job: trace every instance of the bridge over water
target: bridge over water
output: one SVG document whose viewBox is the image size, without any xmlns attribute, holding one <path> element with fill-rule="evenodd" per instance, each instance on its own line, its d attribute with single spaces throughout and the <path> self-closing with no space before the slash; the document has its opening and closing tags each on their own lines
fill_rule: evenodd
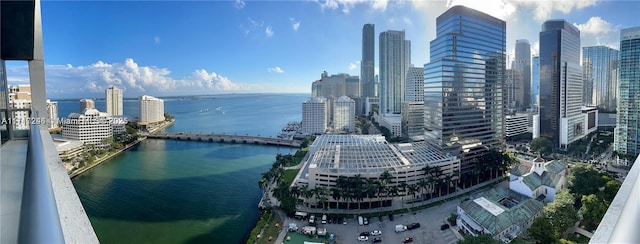
<svg viewBox="0 0 640 244">
<path fill-rule="evenodd" d="M 244 135 L 218 134 L 210 133 L 155 133 L 153 134 L 146 134 L 147 138 L 158 139 L 171 139 L 175 140 L 198 141 L 209 142 L 226 143 L 249 144 L 269 145 L 293 147 L 299 148 L 302 142 L 299 140 L 295 140 L 276 138 L 267 137 Z"/>
</svg>

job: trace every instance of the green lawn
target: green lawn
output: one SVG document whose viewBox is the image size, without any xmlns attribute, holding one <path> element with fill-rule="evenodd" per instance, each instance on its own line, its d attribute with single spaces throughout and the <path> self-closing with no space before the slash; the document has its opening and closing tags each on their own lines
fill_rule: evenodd
<svg viewBox="0 0 640 244">
<path fill-rule="evenodd" d="M 290 185 L 293 181 L 295 177 L 299 171 L 299 169 L 289 169 L 291 170 L 286 170 L 284 176 L 284 183 L 285 181 L 287 185 Z"/>
</svg>

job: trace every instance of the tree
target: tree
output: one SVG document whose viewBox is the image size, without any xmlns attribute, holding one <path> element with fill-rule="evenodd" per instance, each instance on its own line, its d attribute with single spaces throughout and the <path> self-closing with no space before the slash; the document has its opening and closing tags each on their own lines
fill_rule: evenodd
<svg viewBox="0 0 640 244">
<path fill-rule="evenodd" d="M 548 154 L 552 152 L 554 146 L 553 144 L 548 138 L 544 137 L 539 137 L 537 138 L 532 140 L 530 146 L 531 150 L 543 154 Z"/>
<path fill-rule="evenodd" d="M 594 194 L 589 194 L 591 195 L 582 196 L 582 206 L 580 209 L 584 219 L 591 228 L 597 226 L 603 217 L 607 209 L 607 204 L 600 199 Z"/>
<path fill-rule="evenodd" d="M 493 239 L 492 235 L 487 234 L 483 234 L 473 237 L 475 236 L 465 236 L 465 239 L 457 242 L 459 244 L 502 244 L 503 242 Z"/>
<path fill-rule="evenodd" d="M 540 243 L 555 243 L 560 237 L 560 235 L 556 228 L 553 227 L 551 221 L 547 218 L 543 216 L 535 219 L 528 231 L 529 231 L 530 235 Z"/>
<path fill-rule="evenodd" d="M 576 209 L 574 207 L 575 199 L 574 195 L 567 190 L 562 190 L 557 193 L 553 202 L 549 203 L 544 209 L 544 214 L 546 218 L 548 218 L 554 228 L 560 233 L 564 232 L 567 228 L 575 224 L 579 220 Z"/>
<path fill-rule="evenodd" d="M 594 194 L 598 192 L 600 187 L 603 187 L 605 183 L 597 169 L 596 169 L 591 165 L 579 163 L 572 167 L 571 168 L 569 176 L 569 180 L 571 184 L 569 188 L 571 191 L 579 196 L 582 195 L 587 195 Z"/>
<path fill-rule="evenodd" d="M 608 205 L 611 203 L 621 186 L 621 183 L 618 181 L 609 177 L 608 176 L 609 180 L 606 181 L 604 191 L 602 191 L 602 200 L 603 200 L 608 203 L 606 204 Z"/>
</svg>

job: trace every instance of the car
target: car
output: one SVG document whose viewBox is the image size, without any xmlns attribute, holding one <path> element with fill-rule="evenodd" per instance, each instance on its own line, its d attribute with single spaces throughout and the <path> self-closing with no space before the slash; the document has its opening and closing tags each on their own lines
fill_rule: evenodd
<svg viewBox="0 0 640 244">
<path fill-rule="evenodd" d="M 358 235 L 360 236 L 370 236 L 371 233 L 367 232 L 363 232 Z"/>
<path fill-rule="evenodd" d="M 364 221 L 364 225 L 368 225 L 369 223 L 368 218 L 365 217 L 363 223 Z"/>
<path fill-rule="evenodd" d="M 413 242 L 414 238 L 412 237 L 406 237 L 403 239 L 403 243 L 408 243 Z"/>
<path fill-rule="evenodd" d="M 372 242 L 374 243 L 378 243 L 382 242 L 382 238 L 380 237 L 377 237 L 373 238 Z"/>
<path fill-rule="evenodd" d="M 344 218 L 342 223 L 344 224 L 342 225 L 347 225 L 347 220 L 348 219 Z"/>
<path fill-rule="evenodd" d="M 441 225 L 440 229 L 443 230 L 449 229 L 450 228 L 449 224 L 444 224 L 442 225 Z"/>
<path fill-rule="evenodd" d="M 379 219 L 380 220 L 378 221 L 383 222 L 383 218 L 380 214 Z"/>
<path fill-rule="evenodd" d="M 373 230 L 371 233 L 372 236 L 377 236 L 382 235 L 382 232 L 379 230 Z"/>
<path fill-rule="evenodd" d="M 393 221 L 394 219 L 393 214 L 388 214 L 388 217 L 390 221 Z"/>
<path fill-rule="evenodd" d="M 420 224 L 418 223 L 412 223 L 408 225 L 407 224 L 407 229 L 410 230 L 415 229 L 420 227 Z"/>
<path fill-rule="evenodd" d="M 369 240 L 368 236 L 358 236 L 357 240 L 360 241 L 367 241 Z"/>
</svg>

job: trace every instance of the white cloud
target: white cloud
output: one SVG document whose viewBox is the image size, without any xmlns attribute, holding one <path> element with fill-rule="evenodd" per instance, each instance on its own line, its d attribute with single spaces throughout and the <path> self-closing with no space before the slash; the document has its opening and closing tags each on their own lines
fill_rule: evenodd
<svg viewBox="0 0 640 244">
<path fill-rule="evenodd" d="M 481 1 L 473 0 L 448 0 L 446 6 L 448 8 L 457 5 L 463 5 L 483 12 L 500 19 L 505 19 L 516 11 L 516 6 L 509 1 L 503 0 L 485 0 Z"/>
<path fill-rule="evenodd" d="M 274 33 L 271 26 L 267 26 L 265 29 L 265 34 L 267 37 L 271 37 L 275 34 Z"/>
<path fill-rule="evenodd" d="M 577 0 L 561 1 L 539 0 L 485 0 L 481 1 L 473 0 L 447 0 L 446 6 L 449 7 L 457 5 L 462 5 L 473 8 L 486 13 L 498 18 L 505 20 L 514 15 L 518 10 L 526 7 L 528 11 L 533 11 L 534 16 L 537 21 L 544 21 L 550 18 L 553 12 L 556 11 L 560 12 L 566 15 L 575 9 L 580 9 L 597 4 L 597 0 Z M 416 5 L 415 0 L 413 5 Z"/>
<path fill-rule="evenodd" d="M 362 62 L 359 61 L 354 62 L 350 63 L 348 69 L 351 70 L 355 70 L 360 67 L 360 63 Z"/>
<path fill-rule="evenodd" d="M 154 39 L 154 43 L 156 44 L 160 43 L 160 37 L 159 36 L 155 36 Z"/>
<path fill-rule="evenodd" d="M 202 69 L 197 70 L 185 77 L 177 79 L 170 76 L 170 70 L 153 66 L 140 66 L 133 59 L 129 58 L 122 63 L 107 63 L 100 61 L 90 65 L 81 66 L 63 65 L 45 65 L 45 77 L 47 85 L 47 93 L 49 97 L 80 97 L 89 94 L 102 95 L 106 88 L 115 85 L 124 89 L 126 97 L 146 94 L 159 96 L 181 94 L 209 94 L 229 92 L 247 91 L 253 88 L 249 85 L 234 83 L 227 77 Z M 17 83 L 21 84 L 28 83 L 28 67 L 24 65 L 7 67 L 8 81 L 12 84 Z"/>
<path fill-rule="evenodd" d="M 531 52 L 532 56 L 535 55 L 539 55 L 539 47 L 540 43 L 539 40 L 536 40 L 531 46 Z"/>
<path fill-rule="evenodd" d="M 590 18 L 586 23 L 580 24 L 574 23 L 574 25 L 580 30 L 581 34 L 581 45 L 584 46 L 602 45 L 617 49 L 618 44 L 619 40 L 619 34 L 617 29 L 610 23 L 598 16 Z"/>
<path fill-rule="evenodd" d="M 283 71 L 279 66 L 276 66 L 272 68 L 269 68 L 266 70 L 270 73 L 284 73 L 284 69 Z"/>
<path fill-rule="evenodd" d="M 297 21 L 293 18 L 290 18 L 291 24 L 294 31 L 297 31 L 299 29 L 301 22 L 302 21 Z"/>
<path fill-rule="evenodd" d="M 237 9 L 241 9 L 245 7 L 244 6 L 247 4 L 242 0 L 235 0 L 234 5 Z"/>
<path fill-rule="evenodd" d="M 335 10 L 340 8 L 343 13 L 349 14 L 351 10 L 358 5 L 362 4 L 364 5 L 368 5 L 371 9 L 379 11 L 385 11 L 388 4 L 388 0 L 313 0 L 318 3 L 323 11 L 326 9 Z"/>
</svg>

